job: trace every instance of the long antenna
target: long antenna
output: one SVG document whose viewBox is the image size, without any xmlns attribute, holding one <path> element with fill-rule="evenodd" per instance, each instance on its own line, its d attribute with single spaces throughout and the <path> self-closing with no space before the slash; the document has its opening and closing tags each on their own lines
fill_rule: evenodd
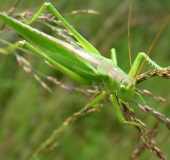
<svg viewBox="0 0 170 160">
<path fill-rule="evenodd" d="M 147 55 L 146 53 L 147 57 L 150 53 L 155 43 L 164 29 L 167 25 L 167 24 L 170 20 L 170 16 L 169 14 L 168 18 L 166 18 L 165 22 L 164 22 L 159 30 L 154 38 L 154 39 L 151 45 L 148 50 Z M 143 66 L 146 61 L 146 60 L 145 58 L 142 62 L 142 63 L 135 77 L 137 77 L 139 74 Z"/>
<path fill-rule="evenodd" d="M 128 21 L 128 51 L 130 63 L 130 67 L 132 70 L 132 60 L 131 53 L 130 40 L 130 23 L 131 15 L 132 5 L 131 5 L 129 10 Z M 133 72 L 133 70 L 131 71 Z M 133 73 L 131 74 L 133 75 Z"/>
</svg>

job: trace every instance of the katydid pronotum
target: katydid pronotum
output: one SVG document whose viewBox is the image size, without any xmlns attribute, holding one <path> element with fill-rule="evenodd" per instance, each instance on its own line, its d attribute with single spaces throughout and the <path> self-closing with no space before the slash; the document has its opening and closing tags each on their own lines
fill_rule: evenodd
<svg viewBox="0 0 170 160">
<path fill-rule="evenodd" d="M 3 13 L 0 13 L 0 19 L 16 30 L 16 31 L 27 40 L 20 41 L 9 47 L 4 50 L 3 54 L 7 54 L 13 51 L 19 47 L 23 47 L 29 50 L 38 55 L 49 62 L 54 66 L 77 82 L 88 85 L 100 86 L 104 91 L 99 95 L 92 101 L 88 105 L 92 107 L 103 99 L 108 95 L 111 102 L 119 121 L 124 124 L 131 125 L 139 128 L 142 133 L 143 129 L 140 123 L 128 121 L 127 122 L 124 118 L 119 104 L 122 103 L 126 104 L 128 100 L 132 98 L 135 93 L 139 95 L 135 90 L 136 82 L 135 78 L 142 59 L 144 59 L 147 61 L 158 70 L 161 70 L 162 68 L 154 62 L 143 52 L 139 53 L 132 66 L 131 67 L 129 74 L 127 74 L 120 69 L 117 65 L 116 54 L 114 49 L 111 50 L 111 59 L 108 59 L 100 55 L 96 48 L 94 47 L 86 40 L 74 29 L 70 25 L 58 12 L 51 3 L 44 3 L 40 9 L 30 21 L 26 24 L 20 22 L 10 17 Z M 76 47 L 70 44 L 52 37 L 29 26 L 29 25 L 33 23 L 42 12 L 46 7 L 57 18 L 62 22 L 64 26 L 68 29 L 81 45 L 83 47 Z"/>
</svg>

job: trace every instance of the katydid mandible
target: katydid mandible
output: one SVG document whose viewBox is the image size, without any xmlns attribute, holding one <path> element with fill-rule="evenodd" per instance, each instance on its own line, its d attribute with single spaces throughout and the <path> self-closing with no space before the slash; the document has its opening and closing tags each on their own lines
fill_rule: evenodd
<svg viewBox="0 0 170 160">
<path fill-rule="evenodd" d="M 2 20 L 14 29 L 21 35 L 26 39 L 22 41 L 20 41 L 9 47 L 2 53 L 7 54 L 11 52 L 19 47 L 23 47 L 29 50 L 38 55 L 49 62 L 54 66 L 77 82 L 88 85 L 95 85 L 100 86 L 104 91 L 99 95 L 91 102 L 90 101 L 89 106 L 93 106 L 100 101 L 106 96 L 109 96 L 113 107 L 115 111 L 119 121 L 124 124 L 131 125 L 137 127 L 142 131 L 142 127 L 139 123 L 135 122 L 125 121 L 119 104 L 121 102 L 125 103 L 132 98 L 135 93 L 135 89 L 136 83 L 135 77 L 141 62 L 143 58 L 147 61 L 158 70 L 163 69 L 154 62 L 144 53 L 140 52 L 131 67 L 129 74 L 127 74 L 123 71 L 117 66 L 116 54 L 114 49 L 111 50 L 112 58 L 108 59 L 100 55 L 99 51 L 86 40 L 74 29 L 70 25 L 59 13 L 50 3 L 44 3 L 40 9 L 30 21 L 26 24 L 20 22 L 10 17 L 3 13 L 0 13 L 0 19 Z M 73 35 L 81 45 L 83 47 L 77 47 L 65 42 L 50 36 L 40 31 L 29 26 L 29 25 L 35 21 L 46 7 L 54 16 L 60 20 L 63 24 Z"/>
</svg>

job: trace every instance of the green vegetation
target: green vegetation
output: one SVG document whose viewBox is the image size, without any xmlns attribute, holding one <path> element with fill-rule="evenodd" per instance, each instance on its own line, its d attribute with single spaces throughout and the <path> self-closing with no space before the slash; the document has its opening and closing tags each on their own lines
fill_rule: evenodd
<svg viewBox="0 0 170 160">
<path fill-rule="evenodd" d="M 1 76 L 0 80 L 1 88 L 0 92 L 1 104 L 1 123 L 0 128 L 1 154 L 3 159 L 26 159 L 39 147 L 41 143 L 48 139 L 54 130 L 60 126 L 63 121 L 75 112 L 81 109 L 87 103 L 88 97 L 75 91 L 69 91 L 63 90 L 58 86 L 47 82 L 53 90 L 52 94 L 48 93 L 35 79 L 29 77 L 17 64 L 14 56 L 1 56 L 2 63 L 0 65 L 0 70 Z M 84 3 L 77 1 L 63 1 L 55 3 L 52 2 L 61 13 L 68 13 L 73 10 L 88 8 L 92 8 L 100 12 L 100 15 L 67 15 L 65 18 L 104 55 L 107 57 L 110 55 L 110 48 L 116 48 L 119 66 L 125 71 L 129 71 L 129 65 L 127 35 L 127 24 L 128 18 L 127 16 L 130 4 L 133 4 L 131 23 L 131 51 L 133 59 L 141 51 L 147 52 L 147 50 L 151 44 L 154 37 L 162 24 L 169 14 L 168 11 L 168 1 L 163 4 L 156 4 L 149 2 L 143 2 L 131 1 L 131 3 L 123 2 L 119 2 L 105 1 L 106 8 L 97 0 L 95 1 L 85 1 Z M 40 155 L 40 159 L 128 159 L 132 151 L 140 145 L 134 128 L 121 125 L 117 120 L 111 106 L 108 102 L 99 112 L 94 112 L 82 117 L 68 127 L 66 132 L 62 136 L 57 139 L 57 143 L 58 147 L 50 151 L 51 147 L 47 149 L 45 153 Z M 150 57 L 162 66 L 169 66 L 168 55 L 168 50 L 169 46 L 168 39 L 168 35 L 169 31 L 167 26 L 163 33 L 159 38 L 151 53 Z M 40 59 L 28 54 L 23 55 L 37 70 L 46 75 L 57 77 L 63 83 L 69 86 L 77 86 L 84 89 L 87 86 L 80 86 L 61 73 L 48 67 Z M 152 91 L 155 95 L 159 95 L 169 99 L 168 94 L 168 81 L 158 77 L 142 82 L 139 87 Z M 161 123 L 158 129 L 158 134 L 155 139 L 162 151 L 168 158 L 168 129 Z M 131 104 L 135 111 L 138 118 L 148 125 L 151 129 L 157 120 L 154 117 L 141 111 L 133 104 Z M 146 104 L 165 114 L 168 118 L 169 115 L 167 105 L 163 105 L 155 101 L 150 97 L 145 98 Z M 37 12 L 42 3 L 36 5 L 37 8 L 33 8 L 27 4 L 24 10 L 24 2 L 21 2 L 17 9 L 17 12 L 22 12 L 26 10 Z M 143 159 L 147 157 L 155 159 L 155 155 L 151 154 L 149 151 L 145 151 L 138 159 Z M 146 64 L 145 70 L 151 67 Z M 48 27 L 40 26 L 41 30 Z M 62 9 L 67 4 L 67 10 Z M 9 36 L 12 37 L 13 35 L 10 31 Z M 51 30 L 45 30 L 50 34 Z M 0 38 L 4 39 L 3 34 Z M 10 41 L 8 36 L 6 40 Z M 166 136 L 166 142 L 163 141 Z"/>
</svg>

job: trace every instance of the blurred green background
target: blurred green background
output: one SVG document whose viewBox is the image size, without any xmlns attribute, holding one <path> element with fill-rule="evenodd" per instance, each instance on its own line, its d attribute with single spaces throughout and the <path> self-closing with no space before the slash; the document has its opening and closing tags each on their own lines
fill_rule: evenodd
<svg viewBox="0 0 170 160">
<path fill-rule="evenodd" d="M 52 94 L 48 92 L 33 78 L 28 75 L 19 65 L 13 55 L 7 56 L 0 55 L 0 159 L 7 160 L 20 160 L 27 159 L 51 134 L 55 129 L 59 127 L 64 120 L 75 112 L 79 110 L 87 103 L 88 97 L 75 91 L 69 92 L 53 84 L 47 82 L 53 90 Z M 156 34 L 163 23 L 170 13 L 170 0 L 159 1 L 151 0 L 150 1 L 144 0 L 103 0 L 51 0 L 50 1 L 62 15 L 69 13 L 74 10 L 85 9 L 93 9 L 100 12 L 100 15 L 92 15 L 88 14 L 82 15 L 69 15 L 65 16 L 66 20 L 72 25 L 102 53 L 106 57 L 110 58 L 110 49 L 114 47 L 117 52 L 118 66 L 128 73 L 130 68 L 128 54 L 127 28 L 128 16 L 130 5 L 132 5 L 132 10 L 130 34 L 131 44 L 131 52 L 133 61 L 139 51 L 147 52 Z M 51 151 L 41 154 L 39 158 L 43 160 L 50 159 L 70 160 L 79 159 L 83 160 L 88 159 L 109 160 L 114 159 L 127 160 L 134 149 L 138 147 L 141 143 L 138 139 L 136 129 L 128 126 L 121 125 L 117 120 L 111 105 L 107 102 L 100 112 L 94 112 L 79 119 L 68 127 L 65 133 L 57 139 L 58 146 Z M 160 65 L 165 67 L 170 65 L 170 24 L 168 24 L 156 43 L 149 56 Z M 56 77 L 63 83 L 69 86 L 73 85 L 82 88 L 88 88 L 88 86 L 82 86 L 74 82 L 68 77 L 61 74 L 58 70 L 54 70 L 49 67 L 40 59 L 28 54 L 21 53 L 37 70 L 44 74 Z M 153 94 L 164 97 L 170 101 L 170 81 L 159 77 L 156 77 L 141 83 L 138 88 L 150 90 Z M 158 146 L 169 159 L 170 157 L 169 149 L 170 139 L 170 133 L 164 124 L 160 123 L 157 136 L 154 138 Z M 15 12 L 20 12 L 29 11 L 36 12 L 45 1 L 39 0 L 21 0 Z M 163 113 L 170 118 L 170 113 L 169 104 L 161 104 L 155 101 L 150 97 L 144 97 L 146 104 Z M 157 120 L 152 116 L 139 110 L 137 106 L 130 104 L 135 111 L 138 117 L 151 128 Z M 12 7 L 16 1 L 12 1 L 0 0 L 0 11 L 5 11 Z M 147 159 L 156 159 L 155 155 L 146 150 L 136 159 L 140 160 Z M 4 35 L 0 35 L 0 38 L 6 39 L 12 42 L 13 33 L 9 32 Z M 143 72 L 152 68 L 146 63 Z M 44 26 L 39 27 L 47 32 L 52 32 Z"/>
</svg>

